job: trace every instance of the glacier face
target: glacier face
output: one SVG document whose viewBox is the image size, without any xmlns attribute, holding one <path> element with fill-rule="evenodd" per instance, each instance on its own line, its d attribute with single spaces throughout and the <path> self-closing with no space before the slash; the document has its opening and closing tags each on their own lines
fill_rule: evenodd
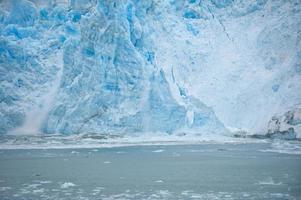
<svg viewBox="0 0 301 200">
<path fill-rule="evenodd" d="M 65 134 L 93 132 L 98 133 L 164 132 L 171 133 L 181 130 L 218 131 L 227 132 L 223 125 L 217 118 L 211 109 L 192 97 L 188 96 L 183 97 L 183 102 L 179 102 L 174 98 L 166 79 L 164 70 L 156 63 L 155 54 L 152 50 L 152 39 L 147 37 L 153 29 L 142 25 L 146 19 L 147 12 L 153 5 L 152 1 L 135 2 L 127 1 L 75 1 L 55 3 L 51 1 L 47 2 L 15 1 L 7 4 L 8 12 L 2 11 L 2 36 L 1 69 L 3 76 L 2 85 L 1 128 L 2 133 L 12 130 L 16 133 L 30 130 L 48 133 L 61 133 Z M 15 94 L 9 90 L 16 90 Z"/>
<path fill-rule="evenodd" d="M 232 0 L 187 0 L 143 0 L 63 0 L 59 1 L 51 0 L 16 0 L 1 2 L 0 18 L 0 87 L 1 109 L 0 133 L 35 132 L 71 134 L 76 133 L 121 133 L 144 132 L 210 132 L 227 133 L 225 126 L 237 127 L 256 132 L 264 131 L 270 118 L 277 112 L 282 112 L 301 103 L 300 65 L 301 61 L 300 35 L 301 27 L 301 5 L 299 1 L 250 0 L 246 1 Z"/>
<path fill-rule="evenodd" d="M 173 11 L 167 3 L 164 18 L 159 21 L 162 26 L 161 31 L 157 31 L 157 38 L 161 38 L 157 43 L 157 60 L 164 68 L 167 73 L 167 77 L 171 77 L 169 83 L 175 77 L 179 86 L 185 89 L 187 93 L 200 99 L 206 104 L 212 107 L 219 118 L 226 126 L 239 128 L 259 133 L 266 132 L 268 122 L 274 114 L 281 113 L 297 108 L 301 101 L 300 66 L 300 61 L 301 6 L 300 1 L 262 0 L 230 1 L 172 1 L 175 7 Z"/>
</svg>

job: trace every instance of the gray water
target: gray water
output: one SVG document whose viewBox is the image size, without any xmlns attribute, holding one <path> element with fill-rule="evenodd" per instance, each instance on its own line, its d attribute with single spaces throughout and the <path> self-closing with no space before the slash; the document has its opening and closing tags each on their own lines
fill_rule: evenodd
<svg viewBox="0 0 301 200">
<path fill-rule="evenodd" d="M 301 199 L 301 155 L 261 151 L 270 148 L 269 144 L 197 144 L 199 145 L 142 146 L 86 149 L 10 150 L 0 150 L 0 200 L 27 199 L 48 199 L 52 200 L 69 199 Z"/>
</svg>

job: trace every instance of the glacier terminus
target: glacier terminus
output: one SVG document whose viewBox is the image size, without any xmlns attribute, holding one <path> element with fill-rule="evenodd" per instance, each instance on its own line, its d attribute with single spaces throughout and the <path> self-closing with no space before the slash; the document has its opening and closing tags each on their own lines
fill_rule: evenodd
<svg viewBox="0 0 301 200">
<path fill-rule="evenodd" d="M 301 5 L 299 0 L 245 0 L 164 0 L 30 0 L 2 0 L 0 14 L 0 134 L 47 133 L 71 134 L 88 133 L 115 134 L 147 133 L 156 132 L 171 134 L 176 133 L 213 133 L 228 135 L 233 129 L 257 134 L 277 133 L 281 136 L 289 132 L 295 137 L 300 138 L 301 68 Z M 295 113 L 290 115 L 291 121 L 274 121 L 286 112 Z"/>
</svg>

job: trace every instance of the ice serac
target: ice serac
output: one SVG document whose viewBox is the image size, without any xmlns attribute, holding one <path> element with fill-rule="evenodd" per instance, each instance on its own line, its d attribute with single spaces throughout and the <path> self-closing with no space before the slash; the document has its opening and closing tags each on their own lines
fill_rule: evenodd
<svg viewBox="0 0 301 200">
<path fill-rule="evenodd" d="M 150 37 L 151 33 L 155 28 L 149 22 L 148 15 L 154 15 L 154 1 L 74 1 L 55 3 L 55 1 L 23 1 L 2 3 L 7 10 L 2 11 L 1 32 L 1 92 L 1 133 L 11 132 L 16 133 L 31 130 L 47 133 L 61 133 L 65 134 L 88 133 L 101 133 L 116 134 L 151 132 L 163 132 L 167 133 L 204 131 L 209 132 L 228 133 L 211 109 L 199 101 L 190 96 L 181 96 L 179 90 L 173 91 L 162 67 L 156 60 L 157 56 L 153 49 L 154 40 Z M 15 19 L 12 13 L 17 13 Z"/>
</svg>

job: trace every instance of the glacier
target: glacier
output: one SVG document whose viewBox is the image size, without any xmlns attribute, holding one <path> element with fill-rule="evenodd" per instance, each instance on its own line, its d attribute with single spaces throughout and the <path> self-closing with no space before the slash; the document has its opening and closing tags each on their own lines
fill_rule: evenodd
<svg viewBox="0 0 301 200">
<path fill-rule="evenodd" d="M 301 67 L 301 4 L 299 0 L 243 0 L 168 0 L 162 1 L 154 0 L 5 0 L 0 3 L 0 134 L 42 133 L 51 134 L 57 133 L 66 134 L 93 133 L 119 134 L 161 132 L 169 134 L 182 133 L 207 133 L 228 134 L 233 127 L 255 133 L 267 133 L 274 115 L 298 109 L 301 103 Z"/>
</svg>

